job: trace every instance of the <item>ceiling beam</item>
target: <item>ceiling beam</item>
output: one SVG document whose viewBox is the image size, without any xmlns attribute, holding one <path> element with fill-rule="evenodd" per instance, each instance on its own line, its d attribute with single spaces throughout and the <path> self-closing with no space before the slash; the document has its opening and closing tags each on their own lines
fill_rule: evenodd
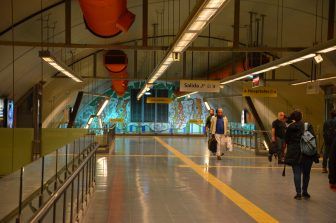
<svg viewBox="0 0 336 223">
<path fill-rule="evenodd" d="M 108 76 L 82 76 L 81 75 L 82 79 L 87 79 L 106 80 L 119 80 L 138 81 L 144 81 L 146 80 L 145 75 L 143 78 L 139 77 L 131 78 L 133 77 L 125 78 L 112 78 Z M 293 79 L 265 79 L 265 81 L 270 82 L 292 82 L 295 80 Z M 161 81 L 172 81 L 170 82 L 176 81 L 180 81 L 183 77 L 181 76 L 183 75 L 175 77 L 167 78 Z M 69 78 L 65 76 L 54 76 L 51 78 L 64 79 Z M 199 79 L 202 79 L 207 77 L 201 76 L 200 75 Z M 204 80 L 206 80 L 205 78 Z"/>
<path fill-rule="evenodd" d="M 101 44 L 79 44 L 73 43 L 69 44 L 63 43 L 43 43 L 37 42 L 17 41 L 11 42 L 13 41 L 0 41 L 0 46 L 11 46 L 13 45 L 19 47 L 39 47 L 62 48 L 66 48 L 89 49 L 104 49 L 109 50 L 113 49 L 128 50 L 132 50 L 155 51 L 164 51 L 169 48 L 166 46 L 150 46 L 128 45 Z M 211 47 L 196 46 L 192 47 L 188 47 L 187 51 L 200 52 L 297 52 L 307 48 L 303 47 Z"/>
</svg>

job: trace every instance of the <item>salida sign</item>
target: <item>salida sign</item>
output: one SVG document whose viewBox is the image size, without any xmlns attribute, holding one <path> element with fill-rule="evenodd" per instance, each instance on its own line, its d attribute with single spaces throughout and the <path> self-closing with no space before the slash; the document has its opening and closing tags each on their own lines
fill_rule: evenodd
<svg viewBox="0 0 336 223">
<path fill-rule="evenodd" d="M 180 80 L 180 91 L 183 92 L 197 92 L 195 91 L 202 92 L 219 92 L 220 90 L 220 83 L 219 81 L 207 80 Z"/>
</svg>

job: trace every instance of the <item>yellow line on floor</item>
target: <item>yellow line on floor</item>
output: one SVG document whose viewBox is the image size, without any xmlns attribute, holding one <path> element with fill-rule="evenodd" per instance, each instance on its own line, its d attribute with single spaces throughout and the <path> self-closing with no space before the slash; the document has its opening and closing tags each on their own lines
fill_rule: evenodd
<svg viewBox="0 0 336 223">
<path fill-rule="evenodd" d="M 102 154 L 97 154 L 97 156 L 104 157 L 146 157 L 150 158 L 154 157 L 173 158 L 177 158 L 173 155 L 157 154 L 104 154 L 100 153 Z"/>
<path fill-rule="evenodd" d="M 182 153 L 162 140 L 158 137 L 154 137 L 156 141 L 157 141 L 168 150 L 171 152 L 191 168 L 214 187 L 220 191 L 224 195 L 238 206 L 246 213 L 251 217 L 257 222 L 262 223 L 274 223 L 279 221 L 277 220 L 241 195 L 236 191 L 221 181 L 216 177 L 210 173 L 206 172 L 198 165 Z"/>
<path fill-rule="evenodd" d="M 285 167 L 281 166 L 255 166 L 233 165 L 224 165 L 226 166 L 221 165 L 215 166 L 199 165 L 199 167 L 204 168 L 234 168 L 251 169 L 281 169 L 281 170 Z M 183 168 L 190 168 L 190 166 L 188 165 L 178 165 L 178 167 Z M 312 170 L 321 170 L 321 168 L 312 168 Z M 287 168 L 291 168 L 289 165 Z"/>
<path fill-rule="evenodd" d="M 164 157 L 175 158 L 175 155 L 163 154 L 115 154 L 101 153 L 97 153 L 97 156 L 114 157 Z M 223 156 L 226 158 L 239 159 L 268 159 L 264 157 L 257 157 L 239 156 L 225 156 L 227 155 Z M 209 156 L 203 155 L 184 155 L 190 158 L 202 158 L 207 157 Z"/>
<path fill-rule="evenodd" d="M 207 167 L 208 168 L 235 168 L 258 169 L 283 169 L 283 165 L 282 167 L 278 166 L 280 167 L 264 166 L 246 166 L 242 165 L 242 166 L 237 165 L 233 165 L 229 166 L 231 165 L 224 166 L 220 165 L 216 166 L 199 165 L 199 167 L 203 168 Z M 190 168 L 190 166 L 186 165 L 179 165 L 179 167 L 184 168 Z"/>
</svg>

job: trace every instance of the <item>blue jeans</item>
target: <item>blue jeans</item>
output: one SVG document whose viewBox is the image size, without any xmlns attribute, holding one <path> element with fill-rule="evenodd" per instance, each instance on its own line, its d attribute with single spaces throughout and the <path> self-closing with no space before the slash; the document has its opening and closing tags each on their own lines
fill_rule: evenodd
<svg viewBox="0 0 336 223">
<path fill-rule="evenodd" d="M 300 163 L 301 164 L 296 164 L 292 166 L 294 176 L 294 180 L 296 191 L 297 194 L 306 193 L 307 193 L 310 177 L 311 167 L 312 169 L 313 160 L 305 160 Z M 301 178 L 302 180 L 302 189 L 301 186 Z"/>
</svg>

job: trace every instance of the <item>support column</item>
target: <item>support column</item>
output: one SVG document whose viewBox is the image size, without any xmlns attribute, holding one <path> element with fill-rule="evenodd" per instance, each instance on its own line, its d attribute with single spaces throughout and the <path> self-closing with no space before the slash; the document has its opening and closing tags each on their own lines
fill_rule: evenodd
<svg viewBox="0 0 336 223">
<path fill-rule="evenodd" d="M 33 125 L 34 131 L 33 150 L 33 155 L 32 160 L 34 160 L 40 157 L 41 153 L 41 149 L 42 121 L 42 101 L 43 87 L 41 82 L 37 84 L 36 84 L 33 89 Z"/>
<path fill-rule="evenodd" d="M 142 36 L 143 42 L 143 46 L 147 46 L 148 44 L 148 39 L 147 41 L 148 37 L 148 0 L 143 0 L 143 38 Z"/>
<path fill-rule="evenodd" d="M 239 41 L 240 17 L 240 0 L 235 0 L 234 5 L 234 24 L 233 29 L 234 27 L 233 45 L 234 48 L 238 48 L 239 46 Z M 236 59 L 237 61 L 236 53 L 232 53 L 232 74 L 233 76 L 236 72 Z"/>
<path fill-rule="evenodd" d="M 133 76 L 135 79 L 138 78 L 138 74 L 137 71 L 138 67 L 137 62 L 138 58 L 137 60 L 138 56 L 138 52 L 135 48 L 134 53 L 134 59 L 133 57 L 134 65 L 133 72 Z M 137 41 L 135 41 L 135 46 L 137 46 Z"/>
<path fill-rule="evenodd" d="M 71 0 L 65 0 L 65 41 L 66 45 L 70 45 L 71 43 Z"/>
<path fill-rule="evenodd" d="M 239 46 L 239 41 L 240 17 L 240 0 L 235 0 L 234 5 L 234 31 L 233 46 L 234 48 L 238 48 Z"/>
<path fill-rule="evenodd" d="M 187 55 L 185 50 L 183 53 L 183 62 L 182 67 L 183 65 L 182 70 L 183 68 L 182 73 L 182 78 L 185 79 L 186 78 L 187 66 Z"/>
<path fill-rule="evenodd" d="M 335 38 L 334 37 L 334 28 L 335 12 L 335 0 L 329 0 L 329 7 L 328 24 L 328 38 L 327 36 L 328 40 Z"/>
<path fill-rule="evenodd" d="M 73 108 L 71 113 L 70 114 L 69 120 L 67 128 L 72 128 L 74 124 L 79 108 L 83 97 L 84 92 L 80 91 L 81 92 L 78 92 L 76 100 Z"/>
</svg>

